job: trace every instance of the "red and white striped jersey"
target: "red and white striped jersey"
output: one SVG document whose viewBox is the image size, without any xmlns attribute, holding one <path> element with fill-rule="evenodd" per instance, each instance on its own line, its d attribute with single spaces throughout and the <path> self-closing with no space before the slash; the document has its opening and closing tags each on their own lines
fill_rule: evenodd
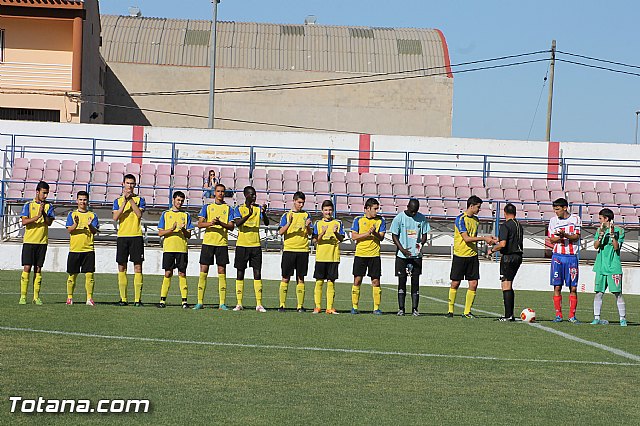
<svg viewBox="0 0 640 426">
<path fill-rule="evenodd" d="M 580 234 L 582 222 L 579 216 L 572 214 L 568 218 L 562 219 L 556 216 L 550 219 L 548 230 L 548 237 L 553 237 L 558 231 L 563 230 L 567 235 Z M 553 253 L 574 255 L 577 253 L 579 245 L 579 240 L 571 242 L 568 238 L 564 238 L 553 245 Z"/>
</svg>

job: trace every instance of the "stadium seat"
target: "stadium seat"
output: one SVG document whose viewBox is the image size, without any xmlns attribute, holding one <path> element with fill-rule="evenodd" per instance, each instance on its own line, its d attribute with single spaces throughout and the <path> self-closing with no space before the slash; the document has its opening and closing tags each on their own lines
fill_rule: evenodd
<svg viewBox="0 0 640 426">
<path fill-rule="evenodd" d="M 155 184 L 155 176 L 150 174 L 144 174 L 144 172 L 141 176 L 139 184 L 141 185 L 139 186 L 154 186 Z"/>
<path fill-rule="evenodd" d="M 186 185 L 190 188 L 203 188 L 205 182 L 203 176 L 195 175 L 191 175 L 187 178 L 183 176 L 177 176 L 174 178 L 179 179 L 180 182 L 184 182 L 186 179 Z M 178 185 L 174 181 L 174 185 Z"/>
<path fill-rule="evenodd" d="M 526 189 L 532 189 L 532 184 L 531 179 L 526 179 L 520 178 L 516 180 L 516 185 L 517 189 L 521 190 Z"/>
<path fill-rule="evenodd" d="M 12 199 L 22 199 L 23 195 L 22 196 L 22 191 L 17 189 L 9 189 L 7 192 L 7 198 Z"/>
<path fill-rule="evenodd" d="M 283 177 L 282 170 L 276 169 L 269 169 L 267 172 L 267 180 L 268 182 L 273 181 L 278 181 L 282 182 Z"/>
<path fill-rule="evenodd" d="M 101 161 L 97 162 L 96 161 L 94 168 L 94 173 L 97 172 L 104 172 L 108 174 L 110 170 L 110 168 L 109 163 Z"/>
<path fill-rule="evenodd" d="M 142 164 L 140 171 L 141 177 L 145 175 L 150 175 L 155 176 L 156 174 L 157 169 L 155 164 L 149 163 L 144 163 L 146 164 Z"/>
<path fill-rule="evenodd" d="M 331 191 L 335 194 L 346 194 L 347 192 L 347 184 L 343 182 L 333 182 L 331 185 Z"/>
<path fill-rule="evenodd" d="M 154 200 L 149 202 L 157 206 L 162 207 L 169 207 L 171 203 L 169 196 L 165 195 L 159 195 L 161 196 L 156 196 Z"/>
<path fill-rule="evenodd" d="M 488 198 L 487 193 L 487 189 L 483 187 L 479 187 L 481 188 L 471 188 L 471 194 L 479 197 L 483 200 L 485 200 Z"/>
<path fill-rule="evenodd" d="M 637 215 L 634 215 L 630 216 L 621 216 L 622 220 L 625 225 L 630 225 L 635 226 L 640 225 L 640 220 L 638 216 Z"/>
<path fill-rule="evenodd" d="M 635 206 L 640 206 L 640 193 L 632 193 L 630 199 L 631 204 Z"/>
<path fill-rule="evenodd" d="M 482 177 L 473 176 L 475 177 L 469 177 L 469 187 L 474 188 L 480 187 L 484 187 L 484 182 Z"/>
<path fill-rule="evenodd" d="M 378 185 L 383 184 L 390 184 L 391 182 L 391 175 L 388 173 L 379 173 L 375 175 L 375 180 Z"/>
<path fill-rule="evenodd" d="M 129 174 L 138 175 L 140 174 L 141 168 L 140 164 L 136 163 L 127 163 L 125 166 L 125 174 Z"/>
<path fill-rule="evenodd" d="M 443 203 L 444 203 L 444 207 L 448 210 L 447 211 L 451 210 L 455 210 L 460 208 L 460 205 L 458 201 L 457 200 L 453 200 L 445 199 Z"/>
<path fill-rule="evenodd" d="M 29 168 L 27 174 L 27 180 L 32 181 L 38 181 L 42 180 L 43 176 L 43 171 L 42 169 L 34 168 Z"/>
<path fill-rule="evenodd" d="M 346 182 L 346 177 L 344 172 L 338 171 L 336 171 L 331 173 L 331 179 L 330 179 L 332 183 L 335 182 Z M 296 174 L 297 176 L 297 171 Z"/>
<path fill-rule="evenodd" d="M 532 185 L 532 189 L 535 191 L 539 190 L 548 191 L 547 182 L 546 180 L 542 179 L 532 179 L 531 183 Z"/>
<path fill-rule="evenodd" d="M 637 213 L 635 208 L 633 207 L 620 207 L 620 214 L 624 216 L 630 216 L 628 217 L 635 216 L 637 217 Z"/>
<path fill-rule="evenodd" d="M 87 171 L 78 171 L 76 174 L 75 178 L 75 182 L 80 183 L 89 183 L 91 180 L 91 173 Z M 60 180 L 62 180 L 62 173 L 66 173 L 63 171 L 61 174 Z"/>
<path fill-rule="evenodd" d="M 508 189 L 517 189 L 515 179 L 511 178 L 503 178 L 501 182 L 501 188 L 506 191 Z"/>
<path fill-rule="evenodd" d="M 109 170 L 110 174 L 115 173 L 124 175 L 125 173 L 125 164 L 120 162 L 111 162 L 109 166 Z"/>
<path fill-rule="evenodd" d="M 20 157 L 14 159 L 13 168 L 16 169 L 23 169 L 27 170 L 29 168 L 30 164 L 30 163 L 29 159 Z"/>
<path fill-rule="evenodd" d="M 10 182 L 8 184 L 8 190 L 20 191 L 21 192 L 24 190 L 25 186 L 24 180 L 20 181 L 16 181 Z"/>
<path fill-rule="evenodd" d="M 378 184 L 377 187 L 377 193 L 381 196 L 393 196 L 394 192 L 393 190 L 393 186 L 389 183 L 384 183 L 386 184 Z M 404 184 L 400 184 L 405 186 L 407 186 Z"/>
<path fill-rule="evenodd" d="M 392 185 L 397 184 L 402 184 L 406 183 L 404 174 L 392 174 L 390 175 L 391 183 Z M 422 177 L 418 175 L 419 180 L 418 184 L 422 185 Z"/>
<path fill-rule="evenodd" d="M 439 207 L 431 207 L 430 210 L 430 216 L 439 217 L 437 218 L 445 217 L 447 214 L 445 208 Z"/>
<path fill-rule="evenodd" d="M 441 197 L 446 198 L 457 198 L 456 191 L 456 189 L 452 186 L 444 186 L 440 188 Z"/>
<path fill-rule="evenodd" d="M 188 186 L 188 177 L 185 175 L 175 175 L 173 179 L 173 186 L 180 189 L 186 189 Z"/>
<path fill-rule="evenodd" d="M 141 187 L 140 189 L 139 187 L 138 193 L 141 197 L 148 198 L 153 198 L 154 194 L 155 194 L 155 190 L 152 188 Z"/>
<path fill-rule="evenodd" d="M 249 178 L 236 177 L 235 184 L 233 187 L 238 190 L 243 191 L 246 186 L 250 186 L 251 184 Z M 287 191 L 286 187 L 284 187 L 283 190 Z M 287 183 L 285 180 L 284 184 L 286 185 Z M 296 188 L 297 186 L 297 181 L 296 183 Z M 295 188 L 294 193 L 296 189 Z"/>
<path fill-rule="evenodd" d="M 283 179 L 285 182 L 290 181 L 295 181 L 297 186 L 298 176 L 298 170 L 286 169 L 283 172 Z"/>
<path fill-rule="evenodd" d="M 400 196 L 408 198 L 409 194 L 408 188 L 407 185 L 403 184 L 398 184 L 393 186 L 393 193 L 396 197 Z"/>
<path fill-rule="evenodd" d="M 75 172 L 77 166 L 75 161 L 73 160 L 63 160 L 60 165 L 60 170 L 62 171 L 64 170 L 71 171 Z M 87 163 L 89 162 L 84 162 Z"/>
<path fill-rule="evenodd" d="M 266 191 L 267 189 L 267 181 L 262 179 L 253 179 L 253 185 L 252 185 L 256 190 L 257 191 Z"/>
<path fill-rule="evenodd" d="M 562 191 L 562 182 L 559 180 L 548 180 L 547 183 L 547 187 L 549 191 Z"/>
<path fill-rule="evenodd" d="M 27 176 L 27 169 L 17 168 L 12 168 L 11 180 L 26 180 Z"/>
<path fill-rule="evenodd" d="M 60 161 L 56 159 L 47 159 L 45 162 L 45 168 L 44 166 L 45 171 L 48 170 L 54 170 L 59 171 L 60 169 Z"/>
<path fill-rule="evenodd" d="M 46 169 L 44 172 L 43 180 L 47 182 L 57 182 L 60 174 L 59 170 L 55 169 Z"/>
<path fill-rule="evenodd" d="M 426 175 L 423 180 L 423 184 L 425 187 L 432 186 L 439 187 L 438 178 L 436 175 Z M 409 183 L 412 184 L 411 180 L 410 178 Z"/>
<path fill-rule="evenodd" d="M 349 206 L 347 203 L 341 203 L 337 202 L 335 208 L 336 212 L 343 214 L 347 214 L 350 213 Z"/>
<path fill-rule="evenodd" d="M 235 168 L 231 167 L 221 167 L 219 173 L 219 175 L 220 179 L 233 180 L 235 179 Z M 281 175 L 281 171 L 278 170 L 280 173 Z"/>
<path fill-rule="evenodd" d="M 627 193 L 627 189 L 625 183 L 623 182 L 612 182 L 611 185 L 611 189 L 610 187 L 611 192 L 615 194 L 618 193 Z"/>
<path fill-rule="evenodd" d="M 582 194 L 582 202 L 586 203 L 587 204 L 595 204 L 599 203 L 598 195 L 594 192 L 586 192 Z"/>
<path fill-rule="evenodd" d="M 453 181 L 454 179 L 454 187 L 469 187 L 469 179 L 465 176 L 454 176 Z"/>
<path fill-rule="evenodd" d="M 559 198 L 565 198 L 565 193 L 562 191 L 551 191 L 550 195 L 551 201 L 553 201 Z"/>
<path fill-rule="evenodd" d="M 267 183 L 267 191 L 272 192 L 276 191 L 281 193 L 283 190 L 283 184 L 282 180 L 268 180 Z"/>
<path fill-rule="evenodd" d="M 620 205 L 629 205 L 630 203 L 630 198 L 629 194 L 625 193 L 616 193 L 614 194 L 613 195 L 615 204 Z"/>
<path fill-rule="evenodd" d="M 430 199 L 425 202 L 425 204 L 429 207 L 439 207 L 444 208 L 444 201 L 441 199 Z"/>
<path fill-rule="evenodd" d="M 551 218 L 556 217 L 557 217 L 555 213 L 556 212 L 550 211 L 552 212 L 546 211 L 542 213 L 542 219 L 545 221 L 549 221 Z"/>
<path fill-rule="evenodd" d="M 500 179 L 495 177 L 488 177 L 486 180 L 486 187 L 490 189 L 493 188 L 498 188 L 502 189 Z"/>
<path fill-rule="evenodd" d="M 245 179 L 249 179 L 250 177 L 250 169 L 247 167 L 239 167 L 235 169 L 235 177 L 236 179 L 240 178 Z M 203 170 L 203 175 L 204 177 L 205 170 Z"/>
<path fill-rule="evenodd" d="M 156 177 L 156 184 L 155 182 L 156 187 L 165 188 L 169 187 L 171 183 L 171 177 L 170 175 L 158 174 Z"/>
<path fill-rule="evenodd" d="M 329 194 L 330 190 L 329 186 L 329 182 L 325 181 L 314 180 L 314 192 L 317 193 L 325 194 Z"/>
<path fill-rule="evenodd" d="M 286 205 L 284 201 L 282 200 L 275 200 L 269 202 L 269 209 L 275 211 L 282 211 L 286 210 Z"/>
<path fill-rule="evenodd" d="M 263 169 L 254 169 L 252 173 L 252 180 L 267 180 L 267 170 Z"/>
<path fill-rule="evenodd" d="M 640 183 L 636 182 L 629 182 L 627 185 L 627 192 L 630 194 L 640 194 Z"/>
<path fill-rule="evenodd" d="M 599 181 L 595 183 L 595 189 L 597 193 L 606 193 L 610 192 L 610 187 L 609 182 Z"/>
<path fill-rule="evenodd" d="M 587 208 L 587 212 L 592 215 L 596 215 L 597 216 L 600 210 L 603 208 L 602 205 L 588 205 Z"/>
<path fill-rule="evenodd" d="M 156 175 L 161 175 L 170 176 L 171 174 L 171 165 L 167 164 L 158 164 L 157 167 L 156 171 Z"/>
<path fill-rule="evenodd" d="M 374 183 L 376 182 L 376 178 L 375 174 L 371 173 L 364 173 L 360 174 L 360 183 L 364 184 L 365 183 Z"/>
<path fill-rule="evenodd" d="M 307 170 L 302 170 L 298 171 L 298 180 L 301 181 L 307 181 L 312 182 L 313 180 L 313 175 L 311 171 Z"/>
<path fill-rule="evenodd" d="M 367 182 L 368 183 L 363 183 L 362 188 L 362 194 L 366 197 L 376 197 L 380 194 L 378 194 L 377 186 L 375 183 Z"/>
<path fill-rule="evenodd" d="M 327 172 L 323 170 L 317 170 L 313 172 L 313 181 L 316 182 L 320 181 L 321 182 L 327 182 L 329 181 Z"/>
<path fill-rule="evenodd" d="M 409 186 L 409 194 L 413 197 L 420 198 L 425 197 L 425 187 L 421 184 L 415 185 L 415 184 Z"/>
<path fill-rule="evenodd" d="M 362 194 L 362 187 L 360 183 L 352 182 L 347 182 L 347 193 L 350 194 Z"/>
<path fill-rule="evenodd" d="M 504 196 L 502 188 L 490 187 L 488 191 L 488 198 L 491 200 L 504 200 Z"/>
<path fill-rule="evenodd" d="M 533 190 L 529 189 L 520 189 L 519 192 L 519 199 L 522 201 L 527 201 L 531 202 L 536 200 Z"/>
<path fill-rule="evenodd" d="M 428 198 L 441 198 L 440 188 L 437 186 L 426 186 L 425 189 L 425 196 Z"/>
<path fill-rule="evenodd" d="M 564 191 L 568 193 L 571 192 L 580 192 L 579 183 L 580 182 L 572 180 L 568 180 L 566 181 L 565 182 Z"/>
<path fill-rule="evenodd" d="M 579 184 L 580 191 L 584 193 L 585 192 L 595 192 L 595 185 L 593 181 L 580 181 Z"/>
<path fill-rule="evenodd" d="M 411 174 L 408 177 L 408 184 L 411 185 L 423 185 L 423 180 L 423 176 L 419 175 Z M 428 175 L 424 177 L 424 179 L 428 178 L 434 181 L 432 185 L 437 185 L 437 176 L 432 175 Z M 399 183 L 403 183 L 404 179 L 402 182 L 397 182 Z M 395 176 L 399 176 L 397 175 L 392 175 Z M 426 187 L 426 182 L 425 185 Z"/>
<path fill-rule="evenodd" d="M 438 179 L 438 183 L 440 187 L 454 187 L 454 183 L 453 176 L 444 175 L 440 175 Z"/>
<path fill-rule="evenodd" d="M 519 201 L 520 199 L 519 194 L 517 189 L 513 188 L 506 188 L 508 189 L 504 189 L 504 199 L 512 202 Z M 515 180 L 512 185 L 515 186 Z"/>
<path fill-rule="evenodd" d="M 615 203 L 614 200 L 614 196 L 612 193 L 608 192 L 601 192 L 598 197 L 601 204 L 608 205 L 612 205 Z"/>
<path fill-rule="evenodd" d="M 298 183 L 299 189 L 300 191 L 306 194 L 310 194 L 313 193 L 313 182 L 309 181 L 301 181 Z"/>
<path fill-rule="evenodd" d="M 567 200 L 571 203 L 582 203 L 583 201 L 582 193 L 580 191 L 572 190 L 574 191 L 569 191 L 567 194 Z"/>
<path fill-rule="evenodd" d="M 516 219 L 523 220 L 527 219 L 526 211 L 518 209 L 516 212 Z"/>
</svg>

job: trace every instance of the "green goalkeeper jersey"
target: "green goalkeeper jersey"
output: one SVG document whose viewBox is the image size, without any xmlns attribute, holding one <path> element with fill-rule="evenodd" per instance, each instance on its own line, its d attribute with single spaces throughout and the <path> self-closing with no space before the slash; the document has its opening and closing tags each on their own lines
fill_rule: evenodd
<svg viewBox="0 0 640 426">
<path fill-rule="evenodd" d="M 616 251 L 613 246 L 613 240 L 607 227 L 601 240 L 601 244 L 598 251 L 593 269 L 597 274 L 607 275 L 622 274 L 622 270 L 620 256 L 620 250 Z M 625 234 L 622 228 L 615 226 L 614 229 L 614 236 L 617 240 L 619 245 L 619 249 L 621 249 L 624 239 Z M 602 235 L 599 227 L 595 235 L 595 239 L 600 239 Z"/>
</svg>

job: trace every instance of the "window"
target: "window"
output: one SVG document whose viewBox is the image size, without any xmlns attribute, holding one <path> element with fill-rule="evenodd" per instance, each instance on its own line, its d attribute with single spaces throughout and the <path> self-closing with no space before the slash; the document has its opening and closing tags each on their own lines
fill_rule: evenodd
<svg viewBox="0 0 640 426">
<path fill-rule="evenodd" d="M 4 53 L 5 49 L 4 36 L 4 30 L 2 29 L 0 29 L 0 62 L 4 62 Z"/>
</svg>

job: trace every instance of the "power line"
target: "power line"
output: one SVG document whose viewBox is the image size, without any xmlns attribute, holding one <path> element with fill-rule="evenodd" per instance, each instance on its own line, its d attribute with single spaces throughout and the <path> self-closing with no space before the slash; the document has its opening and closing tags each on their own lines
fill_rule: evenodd
<svg viewBox="0 0 640 426">
<path fill-rule="evenodd" d="M 542 95 L 548 79 L 549 70 L 550 68 L 550 63 L 545 74 L 545 75 L 539 96 L 534 114 L 532 120 L 527 139 L 528 142 L 534 125 Z"/>
<path fill-rule="evenodd" d="M 556 53 L 564 54 L 569 56 L 578 57 L 584 59 L 616 65 L 627 67 L 631 68 L 640 69 L 640 66 L 636 65 L 627 64 L 625 63 L 619 62 L 603 59 L 593 57 L 567 52 L 556 50 Z"/>
<path fill-rule="evenodd" d="M 606 67 L 590 64 L 558 58 L 556 58 L 556 61 L 577 65 L 589 68 L 597 69 L 611 72 L 640 77 L 640 73 L 633 72 L 621 70 L 619 70 L 612 68 Z"/>
<path fill-rule="evenodd" d="M 287 86 L 296 86 L 323 83 L 347 81 L 361 79 L 368 79 L 386 76 L 397 75 L 443 69 L 446 67 L 444 66 L 431 67 L 400 71 L 381 73 L 376 73 L 368 75 L 353 76 L 295 82 L 281 83 L 264 85 L 244 86 L 221 88 L 215 91 L 221 93 L 235 93 L 239 91 L 257 91 L 253 89 L 287 88 L 292 89 Z M 450 67 L 458 67 L 517 58 L 527 56 L 537 55 L 543 53 L 548 53 L 548 49 L 542 51 L 530 52 L 466 62 L 450 65 Z M 178 95 L 199 94 L 209 94 L 209 89 L 193 89 L 189 90 L 164 91 L 146 92 L 133 92 L 129 94 L 132 96 Z M 452 74 L 458 71 L 451 70 Z M 427 76 L 434 76 L 431 73 Z M 300 87 L 291 87 L 295 89 Z M 367 81 L 359 83 L 366 83 Z M 441 75 L 440 73 L 435 75 Z"/>
</svg>

